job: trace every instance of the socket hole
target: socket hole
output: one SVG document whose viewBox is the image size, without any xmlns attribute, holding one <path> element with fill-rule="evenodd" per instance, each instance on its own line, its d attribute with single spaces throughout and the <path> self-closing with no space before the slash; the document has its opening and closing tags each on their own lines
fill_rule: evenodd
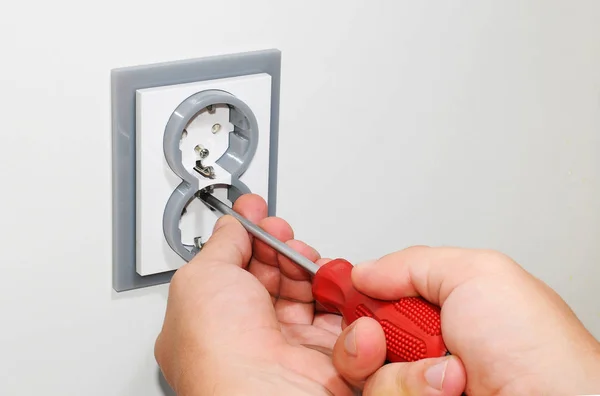
<svg viewBox="0 0 600 396">
<path fill-rule="evenodd" d="M 211 234 L 215 223 L 222 214 L 213 210 L 198 199 L 194 198 L 184 208 L 179 223 L 179 228 L 181 232 L 181 241 L 185 248 L 191 251 L 198 250 L 202 244 L 206 242 Z M 231 207 L 232 203 L 229 199 L 229 190 L 231 186 L 224 184 L 217 184 L 212 186 L 214 190 L 212 194 Z"/>
<path fill-rule="evenodd" d="M 185 130 L 187 133 L 183 134 L 179 145 L 182 153 L 182 161 L 185 168 L 189 173 L 199 178 L 215 178 L 210 169 L 218 168 L 214 165 L 227 151 L 229 147 L 229 133 L 234 132 L 234 125 L 229 121 L 231 108 L 223 104 L 216 104 L 203 109 L 193 117 L 186 126 Z"/>
<path fill-rule="evenodd" d="M 188 172 L 202 180 L 217 178 L 223 170 L 233 175 L 246 161 L 246 153 L 250 150 L 251 122 L 245 114 L 234 106 L 227 104 L 214 104 L 203 109 L 194 116 L 186 126 L 180 140 L 179 145 L 182 155 L 182 164 Z"/>
</svg>

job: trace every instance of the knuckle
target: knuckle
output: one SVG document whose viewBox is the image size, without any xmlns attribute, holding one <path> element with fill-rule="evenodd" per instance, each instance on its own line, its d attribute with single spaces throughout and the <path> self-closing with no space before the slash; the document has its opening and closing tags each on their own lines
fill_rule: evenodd
<svg viewBox="0 0 600 396">
<path fill-rule="evenodd" d="M 507 255 L 499 251 L 490 249 L 480 250 L 474 263 L 481 272 L 486 273 L 496 273 L 514 269 L 518 264 L 511 258 Z"/>
<path fill-rule="evenodd" d="M 417 254 L 422 253 L 427 250 L 431 248 L 430 247 L 425 245 L 413 245 L 404 249 L 405 252 L 411 254 Z"/>
<path fill-rule="evenodd" d="M 406 383 L 409 378 L 410 380 L 409 364 L 405 363 L 393 363 L 385 365 L 375 372 L 375 374 L 368 378 L 364 386 L 364 395 L 372 396 L 381 395 L 399 396 L 411 394 L 410 384 Z"/>
<path fill-rule="evenodd" d="M 399 392 L 399 394 L 401 394 L 405 393 L 408 389 L 406 389 L 406 383 L 405 379 L 406 375 L 406 364 L 402 364 L 400 365 L 399 365 L 395 373 L 394 379 L 394 383 Z"/>
<path fill-rule="evenodd" d="M 412 245 L 394 253 L 387 255 L 391 258 L 405 262 L 422 259 L 422 258 L 427 256 L 427 254 L 431 252 L 431 247 L 423 245 Z"/>
<path fill-rule="evenodd" d="M 438 394 L 438 392 L 433 390 L 424 380 L 425 371 L 432 365 L 431 359 L 401 364 L 398 368 L 396 375 L 396 382 L 398 391 L 397 395 L 429 395 Z"/>
<path fill-rule="evenodd" d="M 483 258 L 491 265 L 506 265 L 512 262 L 511 258 L 505 254 L 501 252 L 496 250 L 486 249 L 481 253 Z"/>
</svg>

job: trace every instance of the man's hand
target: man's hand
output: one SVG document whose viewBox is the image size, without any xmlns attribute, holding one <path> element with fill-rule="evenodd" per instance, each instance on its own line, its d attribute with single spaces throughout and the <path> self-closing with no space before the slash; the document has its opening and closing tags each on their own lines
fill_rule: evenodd
<svg viewBox="0 0 600 396">
<path fill-rule="evenodd" d="M 253 240 L 238 222 L 230 216 L 223 216 L 218 222 L 213 235 L 194 259 L 176 272 L 171 283 L 164 326 L 156 342 L 155 355 L 167 381 L 180 396 L 213 394 L 234 395 L 238 394 L 251 395 L 279 394 L 292 395 L 352 395 L 352 387 L 338 374 L 331 361 L 331 350 L 341 330 L 341 317 L 316 311 L 308 274 L 258 240 Z M 295 240 L 291 227 L 280 218 L 267 218 L 267 207 L 263 199 L 253 195 L 246 195 L 237 200 L 234 209 L 298 251 L 314 262 L 323 262 L 316 251 L 302 242 Z M 383 362 L 381 351 L 373 351 L 377 366 Z M 373 330 L 378 336 L 380 331 L 376 326 Z"/>
<path fill-rule="evenodd" d="M 467 395 L 576 395 L 600 393 L 600 345 L 586 329 L 567 305 L 552 289 L 528 273 L 511 259 L 497 252 L 455 248 L 412 247 L 386 256 L 376 261 L 355 266 L 352 275 L 355 287 L 369 296 L 385 300 L 394 300 L 404 297 L 420 295 L 429 301 L 442 307 L 441 318 L 443 339 L 455 358 L 462 361 L 467 371 Z M 408 373 L 405 364 L 390 364 L 380 369 L 372 366 L 362 372 L 361 380 L 366 380 L 365 394 L 397 396 L 419 394 L 435 395 L 439 393 L 413 393 L 414 383 L 420 376 Z M 359 362 L 341 358 L 334 361 L 341 374 L 351 377 L 357 372 L 353 366 Z M 350 335 L 346 329 L 340 338 L 339 345 Z M 336 345 L 337 356 L 342 356 L 342 348 Z M 446 390 L 448 385 L 446 378 L 441 386 Z"/>
</svg>

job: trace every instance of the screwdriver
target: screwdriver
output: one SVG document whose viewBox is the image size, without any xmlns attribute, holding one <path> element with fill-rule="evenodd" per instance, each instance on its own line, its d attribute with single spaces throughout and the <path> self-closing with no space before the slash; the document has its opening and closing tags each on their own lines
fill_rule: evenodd
<svg viewBox="0 0 600 396">
<path fill-rule="evenodd" d="M 312 291 L 314 299 L 328 310 L 340 313 L 348 326 L 360 317 L 370 317 L 378 321 L 384 331 L 386 342 L 386 357 L 388 362 L 408 362 L 449 355 L 441 334 L 440 308 L 419 297 L 409 297 L 394 301 L 386 301 L 374 299 L 356 290 L 351 281 L 352 264 L 345 259 L 337 258 L 319 267 L 319 266 L 241 215 L 206 190 L 200 190 L 196 196 L 209 207 L 225 215 L 230 215 L 239 221 L 248 232 L 307 271 L 312 275 Z"/>
</svg>

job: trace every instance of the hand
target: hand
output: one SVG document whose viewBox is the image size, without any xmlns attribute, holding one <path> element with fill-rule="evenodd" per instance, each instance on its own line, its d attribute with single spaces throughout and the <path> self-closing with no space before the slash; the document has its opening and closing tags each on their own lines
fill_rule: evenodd
<svg viewBox="0 0 600 396">
<path fill-rule="evenodd" d="M 445 342 L 455 359 L 459 358 L 467 369 L 467 395 L 567 395 L 600 393 L 600 345 L 584 327 L 562 299 L 549 287 L 529 274 L 509 258 L 496 252 L 451 248 L 414 247 L 384 257 L 376 261 L 356 266 L 352 274 L 354 284 L 357 289 L 375 298 L 393 300 L 403 297 L 418 295 L 442 307 L 442 332 Z M 405 375 L 406 365 L 391 364 L 379 369 L 372 366 L 357 379 L 367 379 L 365 393 L 390 395 L 421 394 L 413 391 L 411 379 L 420 377 Z M 349 360 L 340 359 L 335 363 L 341 374 L 353 376 L 354 367 L 348 367 Z M 450 395 L 445 379 L 442 393 Z M 347 336 L 347 328 L 339 339 L 341 343 Z M 398 386 L 398 378 L 404 378 L 402 386 Z M 372 342 L 365 346 L 370 349 L 374 347 Z M 358 332 L 363 323 L 357 322 Z M 362 346 L 358 343 L 359 357 Z"/>
<path fill-rule="evenodd" d="M 261 242 L 252 239 L 239 223 L 231 217 L 225 216 L 218 220 L 214 233 L 194 259 L 176 272 L 171 282 L 164 326 L 156 342 L 155 355 L 165 377 L 179 396 L 205 395 L 353 395 L 353 387 L 343 379 L 332 364 L 331 351 L 341 331 L 341 318 L 337 315 L 316 311 L 308 274 Z M 235 202 L 234 209 L 313 261 L 323 263 L 316 251 L 300 241 L 294 240 L 292 228 L 280 218 L 267 218 L 267 207 L 262 199 L 253 195 L 244 195 Z M 385 357 L 380 342 L 383 336 L 380 326 L 367 324 L 361 331 L 361 362 L 370 366 L 381 366 Z M 370 343 L 375 343 L 375 349 L 371 350 Z"/>
</svg>

